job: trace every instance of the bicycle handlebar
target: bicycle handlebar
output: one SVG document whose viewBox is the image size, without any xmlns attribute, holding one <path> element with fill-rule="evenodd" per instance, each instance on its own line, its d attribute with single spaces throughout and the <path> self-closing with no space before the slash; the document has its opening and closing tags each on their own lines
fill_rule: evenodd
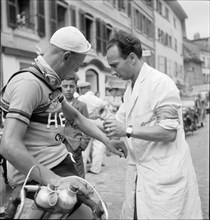
<svg viewBox="0 0 210 220">
<path fill-rule="evenodd" d="M 11 217 L 13 214 L 14 218 L 15 219 L 19 219 L 21 214 L 22 213 L 25 202 L 26 201 L 27 193 L 33 192 L 36 194 L 42 187 L 39 185 L 23 185 L 20 191 L 19 192 L 19 196 L 16 195 L 16 199 L 18 198 L 19 200 L 18 205 L 17 203 L 16 208 L 13 208 L 12 212 L 14 212 L 14 214 L 9 213 Z M 93 215 L 97 216 L 101 216 L 104 214 L 106 220 L 108 220 L 108 212 L 105 204 L 102 200 L 100 196 L 93 186 L 87 181 L 84 179 L 77 176 L 71 176 L 61 179 L 60 184 L 62 183 L 62 186 L 70 183 L 73 178 L 73 180 L 77 179 L 81 180 L 88 184 L 93 190 L 96 194 L 100 201 L 100 205 L 94 207 L 94 209 L 93 210 L 93 206 L 89 206 L 92 210 L 93 211 Z M 17 210 L 17 206 L 19 205 L 18 212 Z M 34 200 L 36 204 L 36 200 L 34 198 Z M 56 213 L 54 210 L 53 213 Z M 40 207 L 43 208 L 45 207 Z M 45 185 L 44 187 L 46 187 Z M 93 205 L 92 203 L 91 205 Z M 57 210 L 56 208 L 55 210 Z M 16 211 L 16 215 L 15 213 Z"/>
</svg>

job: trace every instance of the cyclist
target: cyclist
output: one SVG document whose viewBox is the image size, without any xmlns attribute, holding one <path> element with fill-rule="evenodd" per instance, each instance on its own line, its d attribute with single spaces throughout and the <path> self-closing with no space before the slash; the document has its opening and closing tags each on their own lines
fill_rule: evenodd
<svg viewBox="0 0 210 220">
<path fill-rule="evenodd" d="M 3 134 L 1 142 L 1 153 L 8 162 L 8 176 L 9 184 L 14 187 L 23 183 L 26 175 L 32 166 L 37 165 L 39 170 L 34 168 L 29 178 L 44 185 L 51 184 L 56 184 L 62 177 L 77 174 L 72 161 L 62 139 L 62 134 L 64 126 L 64 120 L 60 117 L 61 113 L 61 105 L 58 100 L 59 88 L 64 77 L 72 74 L 77 70 L 84 60 L 88 51 L 90 50 L 91 46 L 82 33 L 76 28 L 72 26 L 68 26 L 60 29 L 55 32 L 50 40 L 49 46 L 43 56 L 39 54 L 28 71 L 14 75 L 8 83 L 4 91 L 0 104 L 6 118 L 5 119 Z M 80 113 L 76 111 L 70 106 L 80 124 L 81 130 L 88 135 L 91 135 L 105 144 L 114 154 L 123 155 L 119 148 L 125 146 L 109 140 L 103 132 L 96 127 L 93 122 L 85 120 L 85 117 L 81 117 Z M 85 187 L 81 186 L 81 192 Z M 36 75 L 29 73 L 31 72 L 36 73 Z"/>
</svg>

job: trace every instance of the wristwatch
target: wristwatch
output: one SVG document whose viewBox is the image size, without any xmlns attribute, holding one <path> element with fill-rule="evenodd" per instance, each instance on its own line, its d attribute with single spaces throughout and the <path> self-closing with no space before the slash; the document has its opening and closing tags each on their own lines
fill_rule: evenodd
<svg viewBox="0 0 210 220">
<path fill-rule="evenodd" d="M 126 134 L 128 138 L 130 138 L 133 132 L 133 129 L 131 125 L 129 125 L 126 129 Z"/>
</svg>

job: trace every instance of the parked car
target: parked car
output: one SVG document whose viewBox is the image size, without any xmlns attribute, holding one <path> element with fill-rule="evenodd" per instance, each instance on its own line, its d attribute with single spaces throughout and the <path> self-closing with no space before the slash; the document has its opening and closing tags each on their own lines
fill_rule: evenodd
<svg viewBox="0 0 210 220">
<path fill-rule="evenodd" d="M 197 127 L 198 123 L 198 116 L 194 108 L 192 107 L 184 107 L 183 110 L 183 120 L 184 130 L 186 134 L 189 131 L 193 132 L 193 131 L 197 130 L 198 126 Z"/>
<path fill-rule="evenodd" d="M 189 131 L 193 132 L 193 131 L 197 130 L 198 126 L 198 116 L 195 109 L 195 104 L 194 100 L 182 100 L 183 119 L 183 124 L 185 133 L 189 132 Z"/>
</svg>

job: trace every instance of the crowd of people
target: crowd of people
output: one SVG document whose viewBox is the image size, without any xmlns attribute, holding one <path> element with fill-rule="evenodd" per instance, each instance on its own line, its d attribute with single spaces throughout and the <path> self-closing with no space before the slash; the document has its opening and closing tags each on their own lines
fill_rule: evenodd
<svg viewBox="0 0 210 220">
<path fill-rule="evenodd" d="M 121 103 L 110 110 L 106 102 L 91 91 L 91 84 L 87 82 L 78 85 L 79 91 L 75 98 L 77 83 L 75 75 L 90 49 L 91 45 L 77 28 L 70 26 L 57 30 L 50 39 L 49 47 L 43 55 L 38 55 L 28 71 L 14 75 L 3 90 L 0 104 L 5 116 L 3 134 L 1 140 L 1 155 L 7 160 L 8 180 L 11 186 L 16 187 L 22 184 L 30 168 L 35 165 L 39 167 L 39 172 L 36 168 L 31 173 L 30 182 L 36 182 L 44 185 L 51 184 L 57 184 L 64 176 L 77 175 L 85 178 L 86 164 L 92 151 L 92 164 L 90 172 L 96 174 L 100 172 L 104 154 L 106 149 L 121 157 L 127 157 L 125 196 L 120 218 L 125 219 L 202 219 L 201 204 L 196 177 L 188 144 L 185 139 L 184 130 L 181 122 L 182 118 L 181 100 L 178 89 L 171 78 L 148 65 L 143 59 L 140 39 L 129 33 L 122 30 L 114 32 L 107 45 L 107 60 L 112 74 L 124 80 L 130 80 Z M 79 186 L 78 201 L 75 206 L 75 212 L 89 212 L 81 205 L 82 201 L 88 204 L 87 199 L 88 190 L 86 185 L 78 182 Z"/>
<path fill-rule="evenodd" d="M 209 102 L 208 98 L 208 94 L 207 92 L 204 96 L 200 93 L 199 93 L 194 97 L 194 101 L 187 101 L 191 104 L 185 105 L 187 104 L 183 103 L 183 124 L 186 135 L 188 132 L 192 132 L 192 133 L 198 129 L 204 127 L 207 121 L 206 115 L 208 112 L 208 108 Z"/>
</svg>

